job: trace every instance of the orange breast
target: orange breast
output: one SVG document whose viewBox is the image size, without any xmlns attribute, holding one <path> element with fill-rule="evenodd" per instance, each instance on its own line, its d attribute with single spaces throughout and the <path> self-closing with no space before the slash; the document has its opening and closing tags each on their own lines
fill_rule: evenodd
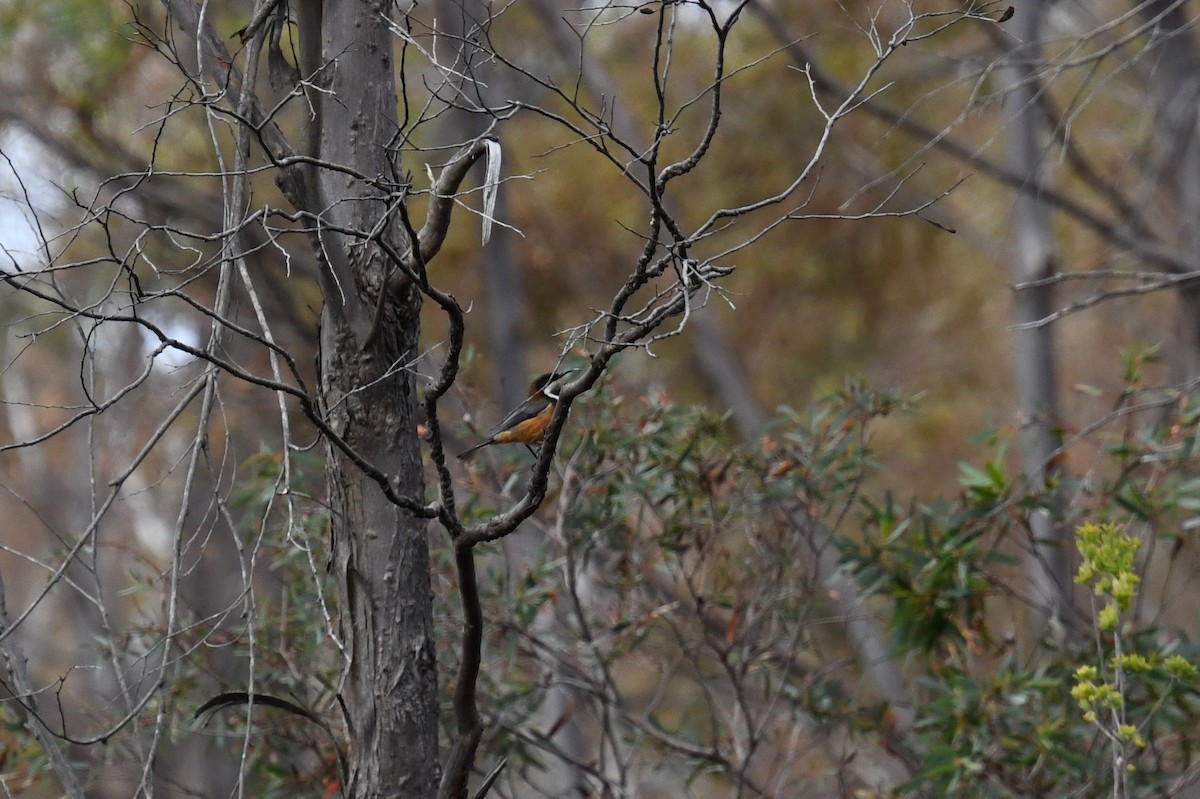
<svg viewBox="0 0 1200 799">
<path fill-rule="evenodd" d="M 555 403 L 548 403 L 546 407 L 535 416 L 521 421 L 508 430 L 496 434 L 493 440 L 498 443 L 505 443 L 516 442 L 530 444 L 536 443 L 540 441 L 553 415 Z"/>
</svg>

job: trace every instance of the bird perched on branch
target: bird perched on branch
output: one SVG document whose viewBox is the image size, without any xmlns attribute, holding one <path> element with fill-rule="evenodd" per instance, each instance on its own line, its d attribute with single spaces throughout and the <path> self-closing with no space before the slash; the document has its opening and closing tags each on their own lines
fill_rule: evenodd
<svg viewBox="0 0 1200 799">
<path fill-rule="evenodd" d="M 493 444 L 522 443 L 528 446 L 540 442 L 555 410 L 559 392 L 577 368 L 542 374 L 533 381 L 529 398 L 511 412 L 488 432 L 488 438 L 458 454 L 458 459 L 466 459 L 482 448 Z"/>
</svg>

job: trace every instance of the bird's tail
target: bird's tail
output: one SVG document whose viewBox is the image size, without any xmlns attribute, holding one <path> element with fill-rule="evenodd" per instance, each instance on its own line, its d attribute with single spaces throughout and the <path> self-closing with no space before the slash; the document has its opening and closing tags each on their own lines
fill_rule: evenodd
<svg viewBox="0 0 1200 799">
<path fill-rule="evenodd" d="M 465 460 L 469 458 L 477 451 L 493 442 L 489 439 L 473 446 L 459 453 L 456 457 L 460 460 Z"/>
</svg>

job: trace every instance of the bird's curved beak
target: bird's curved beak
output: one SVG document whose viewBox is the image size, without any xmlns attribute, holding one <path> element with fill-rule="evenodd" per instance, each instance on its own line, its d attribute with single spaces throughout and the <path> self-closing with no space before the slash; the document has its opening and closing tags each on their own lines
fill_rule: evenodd
<svg viewBox="0 0 1200 799">
<path fill-rule="evenodd" d="M 552 400 L 557 401 L 559 397 L 559 393 L 563 386 L 566 385 L 579 370 L 578 368 L 573 368 L 556 373 L 554 377 L 546 384 L 542 390 L 545 395 Z"/>
</svg>

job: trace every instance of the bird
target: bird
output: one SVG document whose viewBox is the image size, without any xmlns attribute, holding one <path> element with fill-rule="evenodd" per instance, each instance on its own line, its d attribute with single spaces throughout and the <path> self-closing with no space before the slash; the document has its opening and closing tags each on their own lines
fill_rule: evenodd
<svg viewBox="0 0 1200 799">
<path fill-rule="evenodd" d="M 482 448 L 493 444 L 520 443 L 528 446 L 540 442 L 555 410 L 558 393 L 577 369 L 568 369 L 539 375 L 531 384 L 530 397 L 506 416 L 488 432 L 486 439 L 458 454 L 460 460 L 466 459 Z"/>
</svg>

